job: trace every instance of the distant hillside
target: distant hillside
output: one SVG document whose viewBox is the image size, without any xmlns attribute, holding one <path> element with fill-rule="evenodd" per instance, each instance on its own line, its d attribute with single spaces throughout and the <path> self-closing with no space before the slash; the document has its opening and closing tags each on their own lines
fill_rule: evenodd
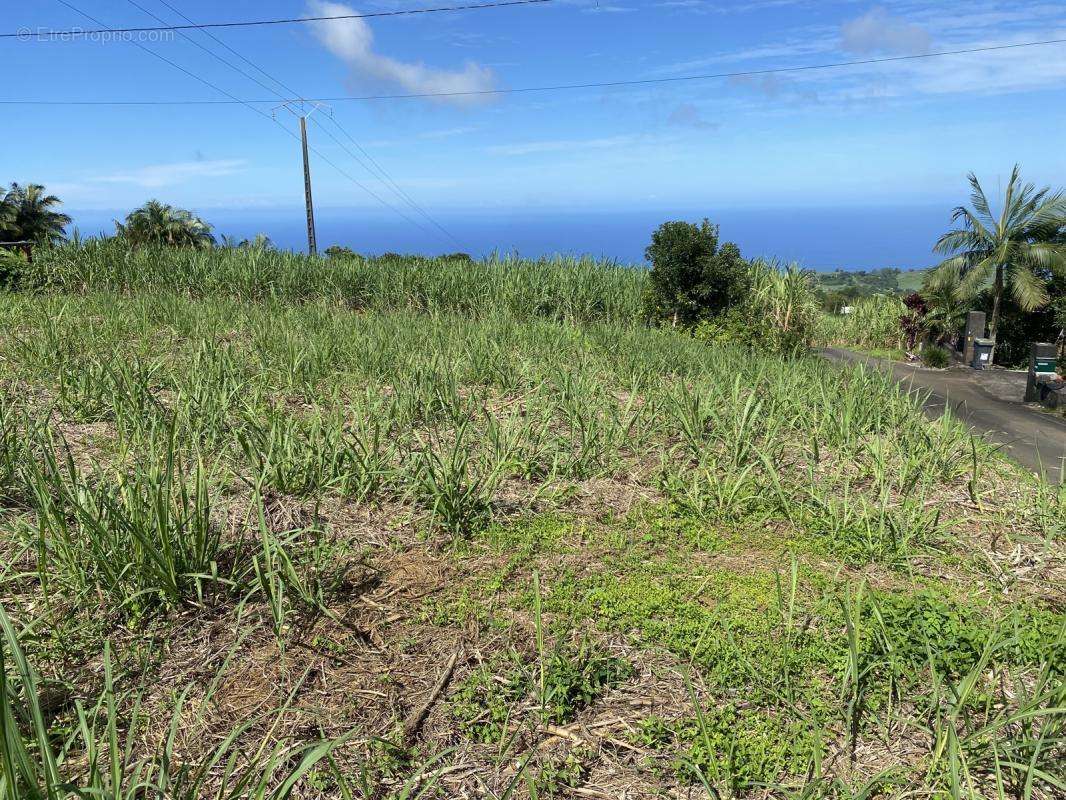
<svg viewBox="0 0 1066 800">
<path fill-rule="evenodd" d="M 827 293 L 837 293 L 851 297 L 858 297 L 881 293 L 907 294 L 916 291 L 920 288 L 925 270 L 903 270 L 896 268 L 885 268 L 874 270 L 844 271 L 821 272 L 815 273 L 817 287 Z"/>
</svg>

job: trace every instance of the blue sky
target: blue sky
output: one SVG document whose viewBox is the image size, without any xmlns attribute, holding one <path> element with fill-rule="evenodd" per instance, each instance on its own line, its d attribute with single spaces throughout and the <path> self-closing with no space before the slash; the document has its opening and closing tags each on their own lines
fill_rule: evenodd
<svg viewBox="0 0 1066 800">
<path fill-rule="evenodd" d="M 965 174 L 973 169 L 993 186 L 1018 160 L 1027 177 L 1042 184 L 1066 185 L 1066 44 L 1045 47 L 757 78 L 465 99 L 333 102 L 332 113 L 408 194 L 432 212 L 480 209 L 581 210 L 953 204 L 966 199 Z M 335 23 L 216 31 L 227 44 L 306 97 L 455 90 L 649 78 L 756 69 L 1066 37 L 1066 6 L 1043 2 L 883 0 L 879 3 L 820 0 L 558 0 L 538 6 Z M 153 197 L 202 210 L 289 207 L 303 199 L 296 142 L 243 106 L 186 107 L 8 107 L 7 133 L 0 157 L 0 180 L 40 181 L 77 209 L 124 209 Z M 223 96 L 127 42 L 2 42 L 0 52 L 7 75 L 23 76 L 0 89 L 3 99 L 215 99 Z M 165 0 L 198 23 L 415 7 L 440 3 L 268 0 Z M 145 45 L 242 99 L 273 96 L 183 39 Z M 92 25 L 56 0 L 4 4 L 4 30 Z M 376 207 L 376 201 L 316 159 L 316 200 L 321 207 Z M 70 0 L 108 25 L 153 24 L 130 0 Z M 392 204 L 400 202 L 313 125 L 313 146 Z M 159 0 L 135 0 L 167 21 L 181 21 Z M 189 36 L 235 62 L 216 42 L 193 31 Z M 295 121 L 280 111 L 279 120 L 292 129 Z"/>
</svg>

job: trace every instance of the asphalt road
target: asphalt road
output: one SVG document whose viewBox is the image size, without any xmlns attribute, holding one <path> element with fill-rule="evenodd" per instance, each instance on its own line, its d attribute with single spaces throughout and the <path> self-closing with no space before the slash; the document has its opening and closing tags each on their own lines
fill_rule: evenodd
<svg viewBox="0 0 1066 800">
<path fill-rule="evenodd" d="M 1044 473 L 1050 482 L 1058 484 L 1063 480 L 1066 457 L 1066 418 L 1023 403 L 1026 374 L 997 370 L 979 371 L 963 368 L 932 370 L 915 365 L 892 362 L 836 348 L 823 350 L 824 357 L 840 363 L 863 364 L 891 372 L 900 383 L 922 395 L 926 413 L 935 420 L 949 404 L 956 416 L 989 441 L 1002 446 L 1002 451 L 1034 473 Z"/>
</svg>

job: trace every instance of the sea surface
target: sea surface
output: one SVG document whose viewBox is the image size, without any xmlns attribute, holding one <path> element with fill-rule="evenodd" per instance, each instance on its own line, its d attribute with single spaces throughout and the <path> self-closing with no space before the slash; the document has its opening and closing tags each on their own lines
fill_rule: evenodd
<svg viewBox="0 0 1066 800">
<path fill-rule="evenodd" d="M 697 221 L 706 216 L 721 226 L 721 239 L 736 242 L 746 257 L 764 256 L 794 262 L 813 270 L 855 270 L 888 267 L 923 268 L 939 261 L 931 249 L 937 238 L 950 227 L 950 206 L 918 205 L 881 207 L 732 209 L 657 209 L 606 213 L 601 211 L 429 211 L 454 240 L 412 209 L 407 212 L 410 220 L 377 211 L 334 208 L 316 209 L 317 240 L 320 251 L 335 243 L 369 255 L 387 252 L 434 254 L 463 251 L 479 257 L 494 251 L 532 257 L 562 253 L 602 257 L 640 265 L 652 232 L 662 221 L 677 219 Z M 285 209 L 211 209 L 197 211 L 217 232 L 241 239 L 264 233 L 281 249 L 307 250 L 303 208 Z M 124 215 L 125 211 L 71 211 L 75 224 L 84 236 L 113 231 L 113 220 Z"/>
</svg>

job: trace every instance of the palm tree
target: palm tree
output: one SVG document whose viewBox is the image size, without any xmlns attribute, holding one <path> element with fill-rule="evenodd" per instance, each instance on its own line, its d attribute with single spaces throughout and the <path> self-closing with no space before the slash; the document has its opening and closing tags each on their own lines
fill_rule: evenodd
<svg viewBox="0 0 1066 800">
<path fill-rule="evenodd" d="M 23 186 L 13 182 L 0 203 L 0 227 L 5 237 L 15 241 L 45 242 L 53 244 L 66 239 L 65 229 L 71 222 L 71 217 L 55 210 L 61 203 L 60 199 L 54 195 L 47 194 L 43 185 L 31 183 Z"/>
<path fill-rule="evenodd" d="M 1066 217 L 1066 201 L 1061 193 L 1051 195 L 1048 186 L 1038 191 L 1032 184 L 1020 185 L 1020 168 L 1015 164 L 1003 198 L 1002 211 L 997 219 L 993 214 L 987 197 L 976 175 L 970 174 L 972 210 L 960 206 L 953 212 L 952 222 L 962 222 L 962 228 L 950 231 L 942 236 L 934 248 L 936 252 L 953 255 L 935 269 L 932 286 L 958 279 L 958 294 L 963 297 L 972 297 L 991 284 L 993 305 L 988 334 L 994 339 L 998 329 L 1002 301 L 1006 290 L 1024 311 L 1031 311 L 1046 305 L 1049 299 L 1044 276 L 1066 265 L 1066 247 L 1054 241 Z"/>
<path fill-rule="evenodd" d="M 262 252 L 274 250 L 274 245 L 269 236 L 263 233 L 258 233 L 252 240 L 246 239 L 239 240 L 235 236 L 225 235 L 221 236 L 221 243 L 224 248 L 251 250 Z"/>
<path fill-rule="evenodd" d="M 13 204 L 9 202 L 6 193 L 0 191 L 0 241 L 14 241 L 18 238 L 15 234 L 14 223 L 15 225 L 15 209 Z"/>
<path fill-rule="evenodd" d="M 924 281 L 920 294 L 926 303 L 927 310 L 922 321 L 924 331 L 933 337 L 933 343 L 938 346 L 951 345 L 952 337 L 956 336 L 963 327 L 967 313 L 970 309 L 969 300 L 959 290 L 959 275 L 954 273 L 946 276 L 934 276 L 934 279 Z"/>
<path fill-rule="evenodd" d="M 125 239 L 134 246 L 155 245 L 200 248 L 211 247 L 215 242 L 210 225 L 189 211 L 175 208 L 155 200 L 150 200 L 141 207 L 130 213 L 126 218 L 125 223 L 115 222 L 117 235 Z"/>
</svg>

